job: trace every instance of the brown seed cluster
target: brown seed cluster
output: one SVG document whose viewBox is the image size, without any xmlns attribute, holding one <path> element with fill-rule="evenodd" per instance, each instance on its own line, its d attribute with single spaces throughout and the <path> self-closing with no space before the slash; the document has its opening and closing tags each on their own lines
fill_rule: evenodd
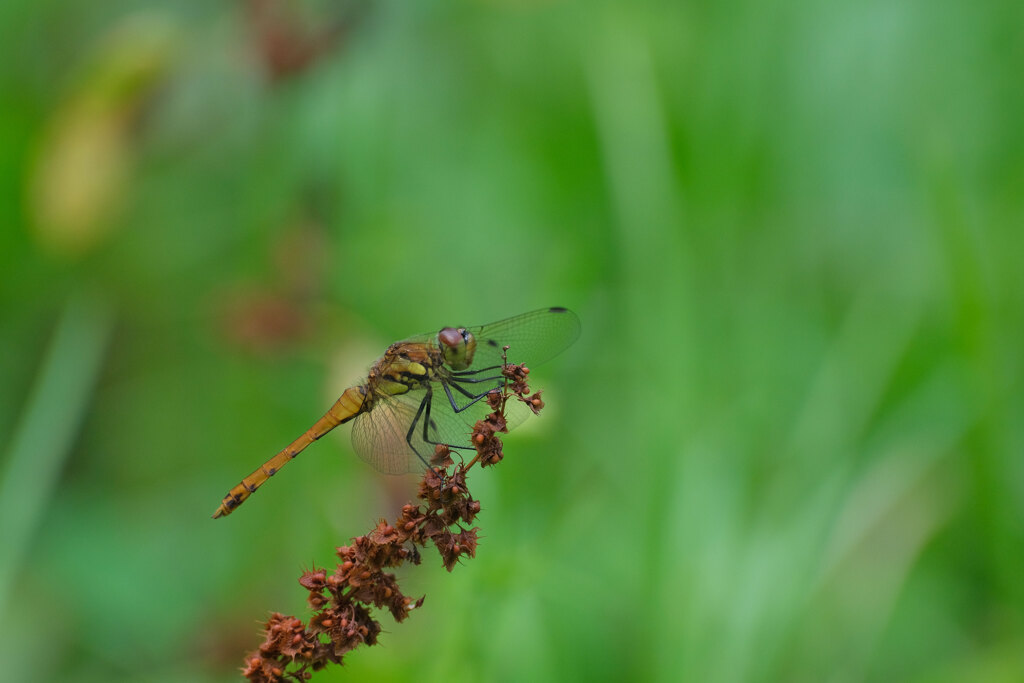
<svg viewBox="0 0 1024 683">
<path fill-rule="evenodd" d="M 418 497 L 420 504 L 406 504 L 393 525 L 382 519 L 367 535 L 354 538 L 350 545 L 337 548 L 339 563 L 333 572 L 314 568 L 303 573 L 298 582 L 309 592 L 308 601 L 315 613 L 306 626 L 297 618 L 274 613 L 265 624 L 263 644 L 246 658 L 242 673 L 252 682 L 307 681 L 313 673 L 331 663 L 340 664 L 345 654 L 361 644 L 375 645 L 382 628 L 369 609 L 387 609 L 398 623 L 407 618 L 411 610 L 422 606 L 424 597 L 414 600 L 402 593 L 394 574 L 384 570 L 406 563 L 421 563 L 419 548 L 433 543 L 449 572 L 464 557 L 475 557 L 479 528 L 470 526 L 481 509 L 480 502 L 472 498 L 466 483 L 467 472 L 479 459 L 481 466 L 497 464 L 503 456 L 499 433 L 506 433 L 505 406 L 513 396 L 537 412 L 544 406 L 538 395 L 527 396 L 526 366 L 506 365 L 502 371 L 507 380 L 503 389 L 488 395 L 487 400 L 493 412 L 476 424 L 470 438 L 477 455 L 468 463 L 455 465 L 448 447 L 438 446 L 419 486 Z"/>
</svg>

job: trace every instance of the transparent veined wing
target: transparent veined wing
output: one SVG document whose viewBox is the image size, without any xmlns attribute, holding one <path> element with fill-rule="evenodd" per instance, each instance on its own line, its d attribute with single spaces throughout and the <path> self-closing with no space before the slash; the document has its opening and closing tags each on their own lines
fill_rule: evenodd
<svg viewBox="0 0 1024 683">
<path fill-rule="evenodd" d="M 351 438 L 354 449 L 359 457 L 380 472 L 388 474 L 399 474 L 415 470 L 412 462 L 418 462 L 416 455 L 410 448 L 406 440 L 406 435 L 415 415 L 415 406 L 410 407 L 405 401 L 398 401 L 393 398 L 375 403 L 372 409 L 358 416 L 352 423 Z"/>
<path fill-rule="evenodd" d="M 379 471 L 390 474 L 422 471 L 433 454 L 437 443 L 442 443 L 455 448 L 473 450 L 470 438 L 474 424 L 492 411 L 484 398 L 469 406 L 470 398 L 452 393 L 460 412 L 455 412 L 447 395 L 439 384 L 435 384 L 430 392 L 420 389 L 399 395 L 379 398 L 371 410 L 354 419 L 352 430 L 352 445 L 359 457 Z M 526 405 L 512 397 L 506 407 L 506 419 L 510 430 L 521 423 L 532 413 Z M 480 389 L 480 393 L 501 386 L 501 382 L 493 382 Z"/>
<path fill-rule="evenodd" d="M 466 328 L 476 337 L 477 349 L 469 371 L 502 365 L 502 348 L 509 345 L 508 362 L 512 364 L 525 364 L 529 367 L 546 362 L 570 346 L 579 336 L 581 327 L 579 319 L 571 310 L 555 307 L 537 310 L 485 325 Z"/>
</svg>

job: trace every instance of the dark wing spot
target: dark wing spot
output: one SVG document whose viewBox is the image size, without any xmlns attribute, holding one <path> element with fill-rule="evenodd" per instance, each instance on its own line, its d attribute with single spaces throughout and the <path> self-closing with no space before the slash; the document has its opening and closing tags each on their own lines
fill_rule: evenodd
<svg viewBox="0 0 1024 683">
<path fill-rule="evenodd" d="M 550 309 L 549 307 L 549 312 L 556 313 L 562 313 L 567 312 L 568 309 L 567 309 L 563 307 L 551 307 Z"/>
<path fill-rule="evenodd" d="M 487 339 L 487 344 L 490 346 L 494 347 L 498 347 L 498 342 L 493 339 Z"/>
</svg>

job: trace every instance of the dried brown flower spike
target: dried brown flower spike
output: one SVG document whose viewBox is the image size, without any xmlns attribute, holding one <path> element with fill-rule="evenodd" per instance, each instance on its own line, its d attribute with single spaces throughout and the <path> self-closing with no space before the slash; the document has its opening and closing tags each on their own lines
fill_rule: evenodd
<svg viewBox="0 0 1024 683">
<path fill-rule="evenodd" d="M 470 527 L 482 505 L 470 495 L 466 481 L 467 473 L 478 460 L 482 466 L 494 465 L 504 457 L 499 434 L 507 432 L 506 405 L 512 397 L 527 404 L 536 414 L 544 405 L 538 392 L 529 397 L 526 381 L 529 370 L 523 365 L 503 365 L 502 374 L 505 379 L 504 387 L 486 397 L 493 412 L 477 423 L 469 439 L 477 454 L 469 463 L 455 465 L 449 447 L 438 446 L 419 486 L 419 505 L 406 504 L 393 525 L 382 519 L 373 530 L 336 550 L 340 561 L 333 572 L 315 568 L 304 572 L 298 582 L 309 592 L 308 601 L 315 613 L 306 626 L 296 618 L 274 612 L 264 626 L 264 640 L 257 650 L 247 656 L 242 671 L 250 681 L 304 681 L 329 663 L 341 664 L 344 655 L 361 644 L 375 645 L 382 628 L 369 609 L 387 609 L 397 623 L 406 619 L 412 609 L 422 606 L 424 597 L 415 600 L 403 594 L 394 575 L 384 570 L 408 562 L 420 564 L 419 546 L 435 545 L 448 572 L 464 557 L 475 557 L 479 527 Z"/>
</svg>

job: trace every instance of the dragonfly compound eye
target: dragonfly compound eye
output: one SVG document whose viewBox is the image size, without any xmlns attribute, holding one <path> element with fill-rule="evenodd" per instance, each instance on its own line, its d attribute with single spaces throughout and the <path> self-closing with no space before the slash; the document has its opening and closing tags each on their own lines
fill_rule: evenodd
<svg viewBox="0 0 1024 683">
<path fill-rule="evenodd" d="M 447 347 L 451 349 L 455 349 L 464 342 L 463 336 L 457 329 L 448 327 L 442 329 L 438 334 L 438 339 Z"/>
<path fill-rule="evenodd" d="M 469 367 L 472 361 L 476 344 L 475 337 L 464 328 L 443 328 L 438 334 L 438 339 L 445 363 L 454 370 L 463 370 Z"/>
</svg>

